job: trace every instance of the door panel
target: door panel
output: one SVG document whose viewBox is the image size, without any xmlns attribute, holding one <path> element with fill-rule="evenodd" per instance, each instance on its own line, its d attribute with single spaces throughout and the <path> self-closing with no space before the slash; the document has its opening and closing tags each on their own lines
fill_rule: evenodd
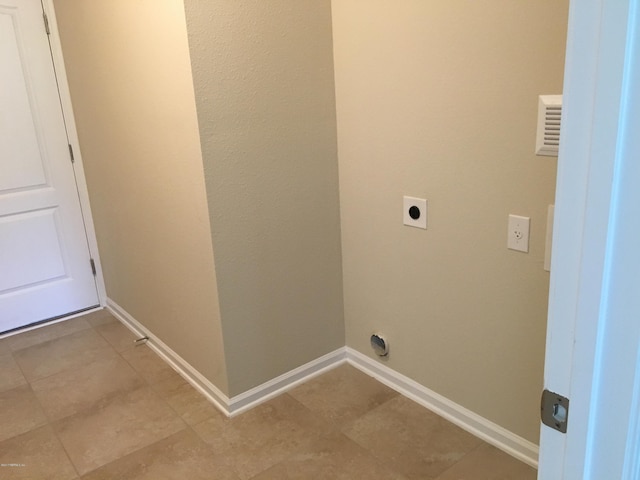
<svg viewBox="0 0 640 480">
<path fill-rule="evenodd" d="M 45 178 L 40 149 L 40 142 L 36 133 L 36 126 L 27 89 L 27 83 L 22 66 L 24 57 L 20 50 L 16 29 L 18 21 L 16 10 L 12 11 L 0 8 L 0 59 L 2 59 L 2 70 L 4 78 L 0 92 L 0 104 L 4 106 L 0 112 L 2 125 L 0 132 L 0 144 L 2 148 L 3 156 L 14 160 L 10 162 L 4 160 L 0 165 L 0 192 L 12 189 L 44 184 Z"/>
<path fill-rule="evenodd" d="M 0 0 L 0 139 L 0 332 L 98 305 L 97 289 L 90 265 L 90 257 L 67 138 L 40 0 Z"/>
<path fill-rule="evenodd" d="M 55 217 L 57 208 L 50 208 L 36 211 L 5 216 L 0 218 L 0 244 L 2 248 L 0 255 L 0 271 L 13 273 L 9 275 L 0 276 L 0 291 L 5 292 L 43 282 L 51 281 L 66 276 L 65 264 L 58 235 L 59 228 Z"/>
</svg>

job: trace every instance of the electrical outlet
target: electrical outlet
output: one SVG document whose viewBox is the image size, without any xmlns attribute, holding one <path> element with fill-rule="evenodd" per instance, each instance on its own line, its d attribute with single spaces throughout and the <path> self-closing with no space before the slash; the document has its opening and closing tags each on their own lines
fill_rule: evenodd
<svg viewBox="0 0 640 480">
<path fill-rule="evenodd" d="M 528 253 L 529 249 L 529 238 L 530 218 L 516 215 L 509 215 L 508 224 L 508 232 L 507 247 L 510 249 L 523 252 Z"/>
<path fill-rule="evenodd" d="M 403 224 L 407 226 L 418 227 L 416 228 L 427 229 L 427 200 L 413 197 L 403 196 Z"/>
</svg>

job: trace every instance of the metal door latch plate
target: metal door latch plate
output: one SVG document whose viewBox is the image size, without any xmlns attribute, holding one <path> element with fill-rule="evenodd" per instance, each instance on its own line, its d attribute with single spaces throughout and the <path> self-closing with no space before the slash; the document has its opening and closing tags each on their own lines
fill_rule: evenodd
<svg viewBox="0 0 640 480">
<path fill-rule="evenodd" d="M 544 390 L 542 394 L 541 403 L 541 417 L 543 424 L 548 426 L 563 433 L 566 433 L 567 429 L 569 405 L 569 399 L 548 390 Z"/>
</svg>

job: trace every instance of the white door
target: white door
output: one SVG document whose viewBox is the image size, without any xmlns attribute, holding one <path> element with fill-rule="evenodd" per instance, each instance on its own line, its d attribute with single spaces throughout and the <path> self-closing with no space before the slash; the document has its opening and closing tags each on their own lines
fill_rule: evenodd
<svg viewBox="0 0 640 480">
<path fill-rule="evenodd" d="M 85 309 L 99 304 L 95 278 L 92 271 L 88 246 L 49 44 L 40 0 L 0 0 L 0 332 Z"/>
<path fill-rule="evenodd" d="M 640 476 L 640 0 L 571 0 L 563 102 L 563 117 L 558 172 L 545 372 L 545 388 L 570 399 L 566 435 L 543 425 L 541 433 L 539 480 L 637 480 Z"/>
</svg>

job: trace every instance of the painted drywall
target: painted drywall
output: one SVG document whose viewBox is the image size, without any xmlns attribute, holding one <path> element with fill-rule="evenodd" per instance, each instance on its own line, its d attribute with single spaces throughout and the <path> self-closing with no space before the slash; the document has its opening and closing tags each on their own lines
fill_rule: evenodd
<svg viewBox="0 0 640 480">
<path fill-rule="evenodd" d="M 55 6 L 80 142 L 108 296 L 144 325 L 224 392 L 228 392 L 210 229 L 183 5 L 182 0 L 94 0 L 90 1 L 56 0 Z"/>
<path fill-rule="evenodd" d="M 330 0 L 236 0 L 229 2 L 186 0 L 185 5 L 215 258 L 230 393 L 234 396 L 344 345 L 337 154 Z"/>
<path fill-rule="evenodd" d="M 332 1 L 338 137 L 345 316 L 347 345 L 373 357 L 368 338 L 374 330 L 385 333 L 391 345 L 386 365 L 534 443 L 538 441 L 540 392 L 542 387 L 549 272 L 543 271 L 546 207 L 554 201 L 556 158 L 534 156 L 538 94 L 561 94 L 568 1 L 513 2 L 509 0 L 489 2 L 336 0 Z M 529 254 L 506 250 L 508 213 L 532 217 Z M 428 231 L 402 226 L 402 195 L 429 199 Z"/>
</svg>

